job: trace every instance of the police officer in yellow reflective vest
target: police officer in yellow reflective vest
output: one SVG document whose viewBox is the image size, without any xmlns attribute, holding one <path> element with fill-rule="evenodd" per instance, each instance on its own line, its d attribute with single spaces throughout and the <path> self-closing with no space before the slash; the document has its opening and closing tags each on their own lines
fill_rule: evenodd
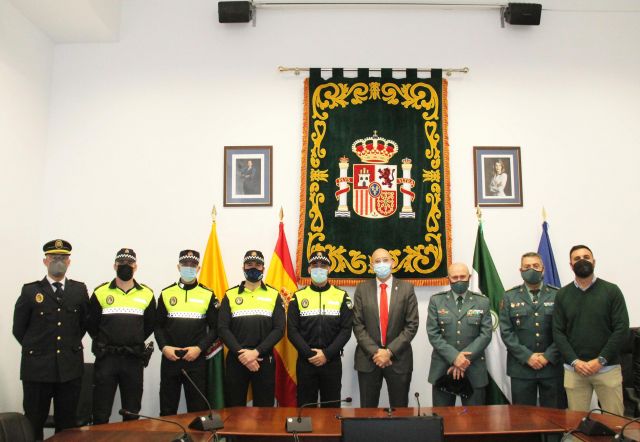
<svg viewBox="0 0 640 442">
<path fill-rule="evenodd" d="M 312 280 L 311 285 L 296 292 L 290 301 L 287 314 L 287 324 L 288 338 L 299 353 L 296 365 L 297 382 L 297 406 L 318 401 L 318 392 L 320 395 L 320 401 L 338 401 L 341 396 L 342 365 L 341 358 L 343 348 L 350 338 L 353 320 L 352 303 L 346 292 L 330 284 L 328 280 L 331 264 L 329 257 L 325 252 L 315 252 L 308 261 L 308 270 Z M 323 404 L 324 407 L 339 407 L 340 403 Z"/>
<path fill-rule="evenodd" d="M 110 417 L 116 390 L 119 386 L 122 408 L 133 413 L 140 412 L 143 389 L 143 376 L 145 347 L 144 341 L 152 334 L 155 320 L 156 303 L 152 290 L 148 287 L 137 282 L 133 277 L 137 267 L 136 253 L 132 249 L 124 248 L 117 252 L 114 265 L 116 278 L 97 287 L 90 298 L 90 318 L 88 330 L 93 339 L 92 350 L 96 357 L 95 364 L 95 384 L 93 396 L 93 416 L 94 424 L 108 423 Z M 136 419 L 126 415 L 123 420 Z"/>
<path fill-rule="evenodd" d="M 286 321 L 283 303 L 278 291 L 262 282 L 264 267 L 264 258 L 262 252 L 250 249 L 245 255 L 243 265 L 245 280 L 239 285 L 228 290 L 222 301 L 218 319 L 218 332 L 224 343 L 229 349 L 226 359 L 225 374 L 225 406 L 245 406 L 249 384 L 253 387 L 253 406 L 270 407 L 274 405 L 275 387 L 275 365 L 272 352 L 274 347 L 282 338 Z"/>
<path fill-rule="evenodd" d="M 199 270 L 200 254 L 194 250 L 184 250 L 179 253 L 178 268 L 181 280 L 163 289 L 158 300 L 155 333 L 157 343 L 162 352 L 160 392 L 160 416 L 177 414 L 181 388 L 183 384 L 188 412 L 202 411 L 208 408 L 204 400 L 182 373 L 183 369 L 203 393 L 206 388 L 206 362 L 205 353 L 217 337 L 217 314 L 219 306 L 218 300 L 210 289 L 198 283 L 197 276 Z"/>
</svg>

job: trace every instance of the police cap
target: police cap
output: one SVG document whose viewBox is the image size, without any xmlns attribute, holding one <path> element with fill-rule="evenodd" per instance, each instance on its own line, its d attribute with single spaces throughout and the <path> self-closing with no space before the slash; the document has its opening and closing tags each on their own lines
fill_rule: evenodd
<svg viewBox="0 0 640 442">
<path fill-rule="evenodd" d="M 245 253 L 245 255 L 243 261 L 245 263 L 253 261 L 253 262 L 257 262 L 261 264 L 264 264 L 264 258 L 263 253 L 257 250 L 250 250 Z"/>
<path fill-rule="evenodd" d="M 117 252 L 116 256 L 115 261 L 129 261 L 136 262 L 136 254 L 134 250 L 129 248 L 122 248 Z"/>
<path fill-rule="evenodd" d="M 197 251 L 188 249 L 186 250 L 182 250 L 179 255 L 179 262 L 181 263 L 187 261 L 192 261 L 196 263 L 200 263 L 200 253 Z"/>
<path fill-rule="evenodd" d="M 310 265 L 317 262 L 330 266 L 331 264 L 329 257 L 326 252 L 322 251 L 317 251 L 319 252 L 314 252 L 308 260 L 308 264 Z"/>
<path fill-rule="evenodd" d="M 70 255 L 72 248 L 71 244 L 67 241 L 60 239 L 55 239 L 44 244 L 43 249 L 45 255 L 47 254 Z"/>
</svg>

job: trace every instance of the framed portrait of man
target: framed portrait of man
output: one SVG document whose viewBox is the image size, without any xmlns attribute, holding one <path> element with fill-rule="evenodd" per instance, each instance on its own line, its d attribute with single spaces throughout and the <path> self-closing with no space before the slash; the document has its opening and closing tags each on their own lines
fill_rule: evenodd
<svg viewBox="0 0 640 442">
<path fill-rule="evenodd" d="M 512 206 L 519 207 L 523 206 L 521 161 L 520 156 L 520 147 L 483 147 L 475 146 L 474 151 L 474 171 L 475 205 L 487 207 L 496 206 Z"/>
<path fill-rule="evenodd" d="M 224 206 L 272 206 L 272 146 L 225 146 L 224 151 Z"/>
</svg>

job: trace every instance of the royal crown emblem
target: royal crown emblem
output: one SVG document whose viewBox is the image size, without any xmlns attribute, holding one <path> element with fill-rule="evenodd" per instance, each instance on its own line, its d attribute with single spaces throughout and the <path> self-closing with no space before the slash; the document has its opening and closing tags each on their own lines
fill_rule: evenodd
<svg viewBox="0 0 640 442">
<path fill-rule="evenodd" d="M 375 129 L 372 136 L 358 139 L 352 143 L 352 150 L 363 163 L 353 165 L 352 176 L 348 176 L 349 164 L 349 158 L 345 156 L 341 157 L 338 165 L 340 172 L 340 177 L 336 179 L 336 185 L 339 189 L 334 193 L 338 202 L 338 207 L 335 213 L 335 217 L 350 217 L 351 213 L 348 204 L 348 196 L 351 184 L 353 186 L 352 208 L 361 217 L 376 219 L 389 217 L 397 211 L 398 201 L 397 202 L 398 185 L 403 196 L 402 206 L 399 218 L 415 218 L 415 213 L 410 205 L 416 197 L 411 189 L 415 186 L 415 181 L 411 177 L 412 160 L 408 158 L 401 159 L 402 177 L 398 177 L 398 164 L 388 164 L 399 150 L 398 143 L 390 139 L 382 138 Z"/>
</svg>

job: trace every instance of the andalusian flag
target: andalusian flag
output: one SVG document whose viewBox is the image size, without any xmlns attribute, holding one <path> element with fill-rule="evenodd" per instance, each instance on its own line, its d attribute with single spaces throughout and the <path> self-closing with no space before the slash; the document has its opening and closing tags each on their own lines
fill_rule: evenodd
<svg viewBox="0 0 640 442">
<path fill-rule="evenodd" d="M 561 283 L 548 232 L 548 224 L 545 220 L 542 226 L 543 230 L 538 247 L 538 253 L 542 258 L 544 269 L 544 283 L 550 285 L 557 287 L 561 287 Z"/>
<path fill-rule="evenodd" d="M 297 352 L 288 339 L 285 328 L 284 338 L 274 347 L 274 355 L 276 366 L 275 395 L 279 406 L 290 407 L 296 407 L 296 368 Z M 278 238 L 273 255 L 271 259 L 265 282 L 279 291 L 284 302 L 286 311 L 290 298 L 298 288 L 295 279 L 295 273 L 285 235 L 283 221 L 279 225 L 279 231 Z M 282 219 L 282 209 L 279 217 Z"/>
<path fill-rule="evenodd" d="M 216 231 L 215 212 L 215 207 L 212 213 L 214 217 L 207 245 L 201 265 L 200 279 L 199 282 L 213 290 L 220 303 L 225 295 L 228 285 L 225 271 Z M 207 398 L 212 404 L 213 408 L 218 409 L 224 408 L 224 393 L 223 389 L 224 373 L 224 355 L 222 342 L 219 338 L 207 351 L 206 357 L 207 361 Z"/>
<path fill-rule="evenodd" d="M 487 405 L 508 404 L 511 400 L 510 378 L 506 375 L 506 364 L 507 352 L 500 335 L 499 324 L 499 316 L 500 305 L 505 291 L 483 236 L 482 223 L 479 219 L 473 262 L 473 274 L 472 281 L 474 285 L 474 290 L 479 291 L 490 299 L 493 328 L 492 339 L 485 352 L 488 371 L 490 377 L 487 392 Z"/>
</svg>

